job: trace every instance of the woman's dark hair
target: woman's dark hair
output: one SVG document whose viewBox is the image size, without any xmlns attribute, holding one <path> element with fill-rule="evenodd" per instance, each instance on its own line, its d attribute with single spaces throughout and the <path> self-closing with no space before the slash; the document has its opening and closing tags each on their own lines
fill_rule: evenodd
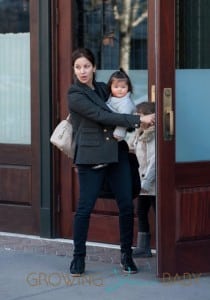
<svg viewBox="0 0 210 300">
<path fill-rule="evenodd" d="M 113 81 L 116 80 L 122 80 L 126 81 L 126 82 L 128 85 L 128 91 L 132 93 L 133 91 L 133 89 L 131 81 L 129 77 L 126 73 L 121 67 L 119 70 L 114 72 L 110 77 L 107 84 L 109 93 L 111 94 L 111 86 Z"/>
<path fill-rule="evenodd" d="M 155 104 L 154 102 L 146 101 L 144 102 L 142 102 L 137 105 L 137 112 L 146 115 L 150 114 L 155 113 Z"/>
<path fill-rule="evenodd" d="M 84 57 L 89 60 L 92 64 L 94 67 L 95 65 L 95 59 L 94 55 L 91 51 L 90 49 L 86 48 L 79 48 L 74 51 L 73 50 L 72 57 L 72 66 L 74 66 L 75 61 L 79 58 Z"/>
</svg>

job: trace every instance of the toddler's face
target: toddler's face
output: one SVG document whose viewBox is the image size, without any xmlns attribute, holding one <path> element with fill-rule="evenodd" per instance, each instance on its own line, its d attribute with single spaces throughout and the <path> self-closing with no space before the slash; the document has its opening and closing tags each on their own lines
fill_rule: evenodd
<svg viewBox="0 0 210 300">
<path fill-rule="evenodd" d="M 112 96 L 119 98 L 124 97 L 128 92 L 128 85 L 125 80 L 121 80 L 117 79 L 113 81 L 111 86 L 111 90 Z"/>
</svg>

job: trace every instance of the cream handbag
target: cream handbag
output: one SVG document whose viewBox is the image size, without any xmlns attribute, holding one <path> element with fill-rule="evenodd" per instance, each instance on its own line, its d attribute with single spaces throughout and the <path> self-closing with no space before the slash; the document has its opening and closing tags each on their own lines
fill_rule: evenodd
<svg viewBox="0 0 210 300">
<path fill-rule="evenodd" d="M 70 121 L 70 114 L 69 114 L 66 119 L 61 121 L 56 127 L 53 132 L 50 138 L 50 142 L 54 145 L 66 155 L 70 158 L 73 158 L 73 155 L 74 153 L 72 145 L 73 145 L 73 130 L 72 125 Z"/>
</svg>

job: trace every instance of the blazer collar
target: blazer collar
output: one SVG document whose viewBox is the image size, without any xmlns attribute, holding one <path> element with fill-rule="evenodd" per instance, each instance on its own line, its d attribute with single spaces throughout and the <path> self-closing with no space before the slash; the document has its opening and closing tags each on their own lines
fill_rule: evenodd
<svg viewBox="0 0 210 300">
<path fill-rule="evenodd" d="M 105 101 L 102 100 L 102 99 L 95 90 L 90 88 L 90 87 L 85 84 L 81 83 L 80 81 L 76 79 L 75 82 L 75 83 L 78 87 L 82 89 L 83 92 L 87 95 L 89 99 L 97 105 L 109 111 L 111 111 L 111 109 L 107 106 Z M 95 87 L 100 89 L 100 85 L 95 81 L 94 80 L 94 85 Z"/>
</svg>

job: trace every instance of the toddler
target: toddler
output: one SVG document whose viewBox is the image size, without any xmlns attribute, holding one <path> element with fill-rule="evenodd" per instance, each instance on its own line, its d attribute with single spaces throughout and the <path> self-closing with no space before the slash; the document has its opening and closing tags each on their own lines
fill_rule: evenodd
<svg viewBox="0 0 210 300">
<path fill-rule="evenodd" d="M 111 75 L 109 80 L 107 84 L 110 93 L 110 97 L 106 103 L 109 108 L 113 111 L 118 113 L 122 113 L 131 114 L 136 112 L 136 107 L 132 99 L 131 98 L 131 94 L 133 90 L 131 82 L 129 77 L 124 71 L 121 67 L 120 70 L 115 72 Z M 117 126 L 115 129 L 113 134 L 115 138 L 119 141 L 124 139 L 125 138 L 127 129 L 126 128 Z"/>
</svg>

